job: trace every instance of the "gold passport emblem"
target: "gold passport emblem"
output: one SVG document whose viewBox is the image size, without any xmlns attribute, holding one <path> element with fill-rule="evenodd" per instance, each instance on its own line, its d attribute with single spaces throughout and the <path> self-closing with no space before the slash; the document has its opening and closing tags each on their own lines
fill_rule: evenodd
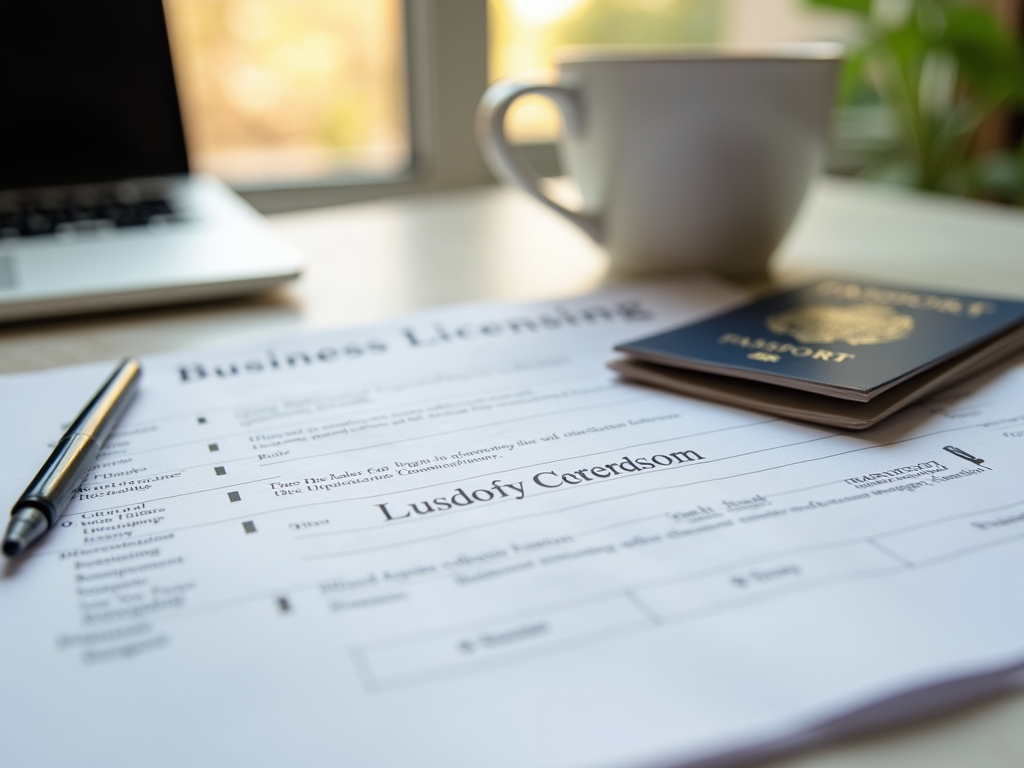
<svg viewBox="0 0 1024 768">
<path fill-rule="evenodd" d="M 767 327 L 775 334 L 790 336 L 802 343 L 831 343 L 839 341 L 855 346 L 889 343 L 907 338 L 914 330 L 914 319 L 910 315 L 900 314 L 893 307 L 875 304 L 858 304 L 846 306 L 816 305 L 799 307 L 768 317 L 766 321 Z"/>
</svg>

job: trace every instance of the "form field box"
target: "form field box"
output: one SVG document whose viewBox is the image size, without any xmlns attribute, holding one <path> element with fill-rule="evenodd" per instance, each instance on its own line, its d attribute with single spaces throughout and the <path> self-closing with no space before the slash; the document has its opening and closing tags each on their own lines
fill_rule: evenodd
<svg viewBox="0 0 1024 768">
<path fill-rule="evenodd" d="M 975 549 L 998 544 L 1008 540 L 1024 536 L 1024 504 L 1001 510 L 985 512 L 952 520 L 947 520 L 921 526 L 914 529 L 877 538 L 880 544 L 911 563 L 920 564 Z"/>
<path fill-rule="evenodd" d="M 656 614 L 666 618 L 706 609 L 740 600 L 764 598 L 839 578 L 879 572 L 902 570 L 903 566 L 894 558 L 867 542 L 831 546 L 758 561 L 704 576 L 690 578 L 635 591 L 636 596 Z"/>
<path fill-rule="evenodd" d="M 432 633 L 423 639 L 384 645 L 362 647 L 362 654 L 377 680 L 382 683 L 395 683 L 427 673 L 459 672 L 496 662 L 508 661 L 556 650 L 563 645 L 602 635 L 620 628 L 652 626 L 650 620 L 627 598 L 622 596 L 584 605 L 514 619 L 496 620 L 471 629 L 462 629 L 440 634 Z"/>
</svg>

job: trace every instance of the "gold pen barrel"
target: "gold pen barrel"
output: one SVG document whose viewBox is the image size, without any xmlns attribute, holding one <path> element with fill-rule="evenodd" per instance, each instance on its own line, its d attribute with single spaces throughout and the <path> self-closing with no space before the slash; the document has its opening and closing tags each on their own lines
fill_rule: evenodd
<svg viewBox="0 0 1024 768">
<path fill-rule="evenodd" d="M 134 358 L 127 358 L 116 370 L 93 399 L 85 408 L 68 430 L 64 438 L 76 435 L 83 435 L 93 438 L 102 446 L 132 399 L 126 395 L 141 374 L 141 364 Z"/>
</svg>

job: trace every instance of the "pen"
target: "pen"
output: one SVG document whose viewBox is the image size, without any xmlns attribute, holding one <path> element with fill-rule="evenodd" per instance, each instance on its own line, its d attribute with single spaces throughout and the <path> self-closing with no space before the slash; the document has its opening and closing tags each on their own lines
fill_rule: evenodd
<svg viewBox="0 0 1024 768">
<path fill-rule="evenodd" d="M 136 358 L 126 358 L 83 410 L 61 439 L 34 479 L 12 508 L 11 519 L 3 541 L 3 554 L 9 557 L 17 556 L 55 524 L 95 462 L 101 449 L 130 402 L 141 374 L 141 365 Z"/>
</svg>

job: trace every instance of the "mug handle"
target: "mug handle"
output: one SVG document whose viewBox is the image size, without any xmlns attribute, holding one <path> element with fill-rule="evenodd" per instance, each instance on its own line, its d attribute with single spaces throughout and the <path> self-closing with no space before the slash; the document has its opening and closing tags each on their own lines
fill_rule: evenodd
<svg viewBox="0 0 1024 768">
<path fill-rule="evenodd" d="M 516 185 L 546 206 L 578 226 L 599 243 L 603 240 L 602 218 L 568 209 L 548 197 L 540 188 L 540 177 L 525 161 L 520 153 L 509 143 L 505 131 L 505 121 L 509 108 L 516 99 L 529 94 L 536 94 L 550 98 L 560 109 L 568 134 L 578 136 L 584 129 L 582 109 L 578 91 L 561 85 L 504 78 L 491 85 L 483 96 L 477 109 L 476 124 L 478 141 L 485 160 L 491 169 L 499 179 Z"/>
</svg>

